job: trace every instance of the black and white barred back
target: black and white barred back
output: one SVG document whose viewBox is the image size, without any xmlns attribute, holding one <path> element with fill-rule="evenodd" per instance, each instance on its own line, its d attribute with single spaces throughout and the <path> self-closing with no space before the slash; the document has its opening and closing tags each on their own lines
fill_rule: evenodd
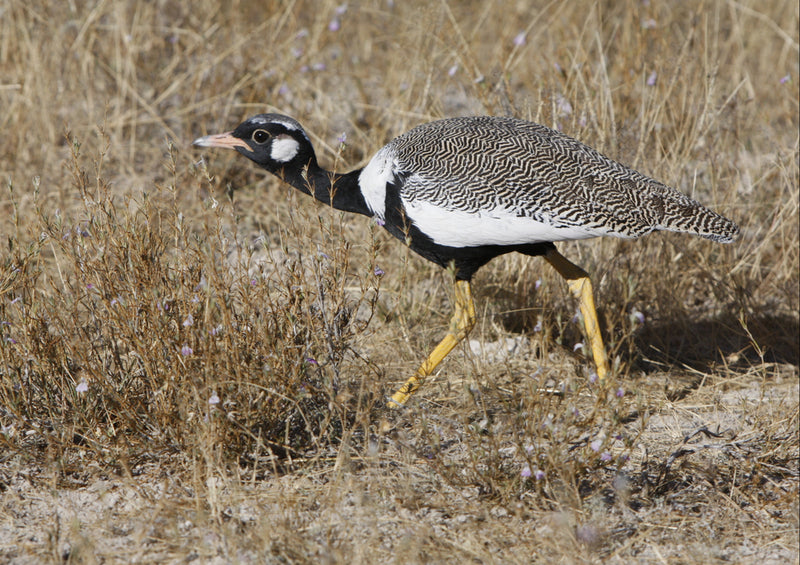
<svg viewBox="0 0 800 565">
<path fill-rule="evenodd" d="M 608 236 L 635 238 L 659 229 L 694 234 L 719 242 L 732 242 L 738 234 L 738 226 L 678 191 L 614 161 L 571 137 L 536 123 L 506 117 L 462 117 L 441 120 L 423 124 L 394 139 L 378 152 L 362 173 L 359 181 L 367 203 L 376 215 L 381 216 L 387 181 L 396 181 L 407 216 L 436 242 L 443 245 L 462 246 L 493 244 L 507 245 Z"/>
</svg>

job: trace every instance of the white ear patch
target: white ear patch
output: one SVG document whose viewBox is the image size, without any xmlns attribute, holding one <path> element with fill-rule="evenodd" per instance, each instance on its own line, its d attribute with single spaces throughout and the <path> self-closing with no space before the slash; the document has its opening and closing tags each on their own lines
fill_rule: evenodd
<svg viewBox="0 0 800 565">
<path fill-rule="evenodd" d="M 292 137 L 284 134 L 276 137 L 272 140 L 270 156 L 272 160 L 281 163 L 285 163 L 291 161 L 297 155 L 299 148 L 299 143 Z"/>
</svg>

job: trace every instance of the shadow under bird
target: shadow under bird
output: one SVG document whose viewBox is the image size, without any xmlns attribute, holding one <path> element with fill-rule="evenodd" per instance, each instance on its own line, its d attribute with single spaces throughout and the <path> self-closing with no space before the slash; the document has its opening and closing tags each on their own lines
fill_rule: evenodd
<svg viewBox="0 0 800 565">
<path fill-rule="evenodd" d="M 451 350 L 468 335 L 476 320 L 470 281 L 477 270 L 493 258 L 511 251 L 544 258 L 566 279 L 579 304 L 599 379 L 610 373 L 599 327 L 588 273 L 559 254 L 553 242 L 605 236 L 636 238 L 658 230 L 683 232 L 725 243 L 735 241 L 739 227 L 677 190 L 618 163 L 573 138 L 536 123 L 507 117 L 458 117 L 425 123 L 390 141 L 374 155 L 364 168 L 341 174 L 321 169 L 308 135 L 296 120 L 280 114 L 259 114 L 248 119 L 230 132 L 195 139 L 194 146 L 233 148 L 285 182 L 333 208 L 373 217 L 391 234 L 427 260 L 455 271 L 455 309 L 448 332 L 419 368 L 391 398 L 390 407 L 402 406 Z"/>
</svg>

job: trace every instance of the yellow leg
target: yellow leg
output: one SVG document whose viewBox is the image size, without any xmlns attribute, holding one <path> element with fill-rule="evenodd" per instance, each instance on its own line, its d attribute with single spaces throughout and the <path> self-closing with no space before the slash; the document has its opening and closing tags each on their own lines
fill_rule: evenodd
<svg viewBox="0 0 800 565">
<path fill-rule="evenodd" d="M 587 339 L 591 348 L 596 366 L 599 379 L 604 379 L 609 373 L 607 358 L 600 331 L 593 298 L 592 285 L 588 275 L 584 270 L 569 261 L 554 249 L 545 254 L 545 258 L 568 282 L 569 288 L 578 299 L 584 322 Z"/>
<path fill-rule="evenodd" d="M 450 323 L 449 329 L 447 334 L 436 347 L 411 378 L 394 394 L 388 404 L 389 408 L 399 408 L 415 393 L 424 382 L 425 378 L 429 376 L 453 348 L 466 337 L 475 324 L 476 318 L 470 283 L 463 280 L 457 280 L 455 284 L 455 311 Z"/>
</svg>

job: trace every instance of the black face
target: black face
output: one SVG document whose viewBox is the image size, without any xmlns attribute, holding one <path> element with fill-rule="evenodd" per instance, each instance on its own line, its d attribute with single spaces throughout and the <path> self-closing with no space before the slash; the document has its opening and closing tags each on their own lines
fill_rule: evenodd
<svg viewBox="0 0 800 565">
<path fill-rule="evenodd" d="M 268 170 L 275 173 L 291 168 L 301 168 L 316 160 L 309 140 L 299 123 L 291 118 L 277 114 L 261 114 L 250 118 L 241 124 L 232 132 L 226 134 L 212 135 L 195 140 L 194 144 L 207 147 L 222 147 L 234 149 Z"/>
</svg>

